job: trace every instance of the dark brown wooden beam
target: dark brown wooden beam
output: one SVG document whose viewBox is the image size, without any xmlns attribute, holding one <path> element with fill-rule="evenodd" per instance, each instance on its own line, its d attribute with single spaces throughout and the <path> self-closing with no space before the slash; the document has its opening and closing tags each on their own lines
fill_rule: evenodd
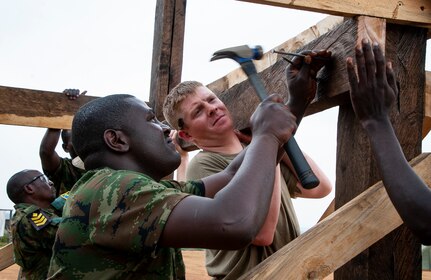
<svg viewBox="0 0 431 280">
<path fill-rule="evenodd" d="M 80 106 L 96 98 L 91 96 L 82 96 L 75 100 L 70 100 L 62 93 L 28 89 L 0 86 L 0 124 L 29 126 L 38 127 L 68 129 L 71 127 L 73 116 Z"/>
<path fill-rule="evenodd" d="M 420 154 L 421 150 L 423 107 L 425 86 L 424 55 L 426 47 L 426 29 L 414 27 L 388 24 L 386 31 L 386 55 L 393 63 L 400 89 L 398 108 L 394 108 L 391 118 L 399 140 L 407 159 L 411 159 Z M 421 275 L 420 254 L 420 242 L 403 226 L 389 234 L 384 238 L 354 258 L 334 273 L 334 279 L 420 279 Z M 376 163 L 373 157 L 368 139 L 357 121 L 351 105 L 347 103 L 340 106 L 338 123 L 337 150 L 336 189 L 335 200 L 337 209 L 361 193 L 370 185 L 380 180 Z"/>
<path fill-rule="evenodd" d="M 329 49 L 333 54 L 333 58 L 330 64 L 322 69 L 318 75 L 318 91 L 315 99 L 310 105 L 306 112 L 307 115 L 322 111 L 349 101 L 349 97 L 347 93 L 349 89 L 348 81 L 345 69 L 345 60 L 347 56 L 352 56 L 354 47 L 356 43 L 356 36 L 358 27 L 356 19 L 348 19 L 327 33 L 317 38 L 306 45 L 296 50 L 298 52 L 305 49 L 317 50 L 322 49 Z M 223 100 L 231 112 L 233 116 L 236 128 L 241 129 L 248 127 L 248 122 L 249 118 L 259 102 L 254 90 L 248 80 L 247 80 L 233 86 L 227 90 L 218 94 L 219 98 Z M 269 93 L 279 93 L 287 97 L 287 90 L 285 74 L 285 69 L 288 63 L 279 56 L 276 62 L 268 68 L 258 74 L 261 78 L 266 88 Z"/>
<path fill-rule="evenodd" d="M 160 120 L 164 119 L 162 111 L 163 101 L 171 89 L 181 81 L 181 77 L 183 54 L 184 31 L 185 25 L 186 0 L 157 0 L 155 20 L 152 63 L 151 82 L 149 99 L 149 103 L 156 113 L 157 118 Z"/>
</svg>

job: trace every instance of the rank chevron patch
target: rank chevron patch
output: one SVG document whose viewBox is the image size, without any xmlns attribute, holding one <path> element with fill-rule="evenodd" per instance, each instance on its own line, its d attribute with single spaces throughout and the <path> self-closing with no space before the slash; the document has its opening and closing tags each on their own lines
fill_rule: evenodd
<svg viewBox="0 0 431 280">
<path fill-rule="evenodd" d="M 33 227 L 37 230 L 43 229 L 46 226 L 50 223 L 50 219 L 48 215 L 43 212 L 43 211 L 39 209 L 28 215 L 29 220 Z"/>
</svg>

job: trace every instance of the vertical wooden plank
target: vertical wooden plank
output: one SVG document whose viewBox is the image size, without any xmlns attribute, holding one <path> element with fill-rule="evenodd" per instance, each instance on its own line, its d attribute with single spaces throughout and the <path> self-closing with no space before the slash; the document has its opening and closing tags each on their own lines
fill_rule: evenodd
<svg viewBox="0 0 431 280">
<path fill-rule="evenodd" d="M 426 72 L 426 83 L 425 88 L 424 115 L 423 124 L 422 135 L 422 139 L 425 138 L 431 129 L 431 72 Z"/>
<path fill-rule="evenodd" d="M 399 139 L 408 160 L 420 153 L 423 109 L 424 77 L 426 29 L 392 25 L 388 24 L 386 31 L 386 40 L 380 40 L 386 44 L 386 55 L 393 62 L 400 88 L 399 104 L 391 117 Z M 334 273 L 334 279 L 420 279 L 421 275 L 420 260 L 420 247 L 416 238 L 402 226 L 397 229 L 353 259 Z M 356 119 L 350 104 L 340 106 L 337 142 L 336 199 L 336 210 L 364 190 L 365 186 L 369 186 L 379 180 L 378 170 L 373 158 L 368 140 Z M 376 24 L 377 30 L 372 28 L 367 20 L 358 25 L 364 24 L 364 34 L 358 35 L 358 41 L 361 36 L 370 38 L 383 36 L 382 25 Z"/>
<path fill-rule="evenodd" d="M 181 77 L 183 52 L 185 22 L 186 0 L 157 0 L 155 20 L 153 48 L 152 69 L 151 77 L 150 96 L 149 104 L 154 110 L 158 119 L 162 120 L 164 119 L 162 111 L 163 102 L 166 96 L 173 87 L 181 81 Z"/>
</svg>

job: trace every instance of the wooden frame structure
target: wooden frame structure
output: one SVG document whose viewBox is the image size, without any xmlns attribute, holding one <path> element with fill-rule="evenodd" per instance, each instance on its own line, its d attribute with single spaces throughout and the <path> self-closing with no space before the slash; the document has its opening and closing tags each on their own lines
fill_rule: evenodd
<svg viewBox="0 0 431 280">
<path fill-rule="evenodd" d="M 330 47 L 334 57 L 332 67 L 325 67 L 318 75 L 318 94 L 305 114 L 313 114 L 335 106 L 339 106 L 336 183 L 335 212 L 314 227 L 286 246 L 242 278 L 247 279 L 320 279 L 335 271 L 334 279 L 421 279 L 420 244 L 402 224 L 379 180 L 376 164 L 373 160 L 368 141 L 355 119 L 348 97 L 348 82 L 345 69 L 345 58 L 352 55 L 354 47 L 361 38 L 367 37 L 385 46 L 386 55 L 394 64 L 400 89 L 398 109 L 391 117 L 401 144 L 408 159 L 415 159 L 412 164 L 420 176 L 430 185 L 431 179 L 428 171 L 431 166 L 430 157 L 421 153 L 421 139 L 431 130 L 431 74 L 425 72 L 425 49 L 431 23 L 431 2 L 427 0 L 395 1 L 391 0 L 372 1 L 360 0 L 352 1 L 316 0 L 245 0 L 249 2 L 319 12 L 332 15 L 290 40 L 274 48 L 289 51 L 299 51 L 303 49 L 320 49 Z M 149 104 L 154 108 L 158 117 L 162 119 L 162 103 L 169 90 L 181 80 L 182 56 L 186 7 L 186 0 L 158 0 L 156 8 L 151 88 Z M 79 106 L 95 97 L 86 96 L 71 102 L 58 93 L 6 87 L 0 87 L 0 123 L 5 124 L 59 128 L 70 128 L 73 115 Z M 236 128 L 246 128 L 249 116 L 259 102 L 241 70 L 237 69 L 207 86 L 215 91 L 233 113 Z M 269 92 L 283 92 L 285 88 L 282 81 L 286 62 L 276 55 L 268 52 L 257 64 L 260 76 Z M 26 98 L 39 93 L 42 98 Z"/>
</svg>

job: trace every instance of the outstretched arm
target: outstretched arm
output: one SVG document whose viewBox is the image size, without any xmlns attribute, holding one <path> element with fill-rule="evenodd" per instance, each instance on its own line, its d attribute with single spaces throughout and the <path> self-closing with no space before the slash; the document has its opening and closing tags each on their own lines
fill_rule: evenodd
<svg viewBox="0 0 431 280">
<path fill-rule="evenodd" d="M 60 157 L 55 150 L 58 143 L 60 137 L 61 131 L 60 129 L 56 129 L 48 128 L 42 140 L 40 145 L 39 154 L 41 161 L 42 168 L 45 173 L 54 173 L 60 165 L 61 158 Z M 87 91 L 80 93 L 80 91 L 76 89 L 66 89 L 62 92 L 69 98 L 67 99 L 73 100 L 77 99 L 80 95 L 84 95 Z"/>
<path fill-rule="evenodd" d="M 54 129 L 48 128 L 45 133 L 43 137 L 40 145 L 39 154 L 41 161 L 42 168 L 45 173 L 54 173 L 60 165 L 60 157 L 55 150 L 59 140 L 61 131 L 60 129 Z"/>
<path fill-rule="evenodd" d="M 362 47 L 356 48 L 356 59 L 358 75 L 356 75 L 352 58 L 347 58 L 347 68 L 351 90 L 350 95 L 354 111 L 370 140 L 372 149 L 382 177 L 384 185 L 391 200 L 404 222 L 420 239 L 423 244 L 431 244 L 431 191 L 421 178 L 416 174 L 407 161 L 394 131 L 388 115 L 391 106 L 399 93 L 396 84 L 395 74 L 390 63 L 386 63 L 383 53 L 379 45 L 375 43 L 371 46 L 368 40 L 363 40 Z"/>
</svg>

